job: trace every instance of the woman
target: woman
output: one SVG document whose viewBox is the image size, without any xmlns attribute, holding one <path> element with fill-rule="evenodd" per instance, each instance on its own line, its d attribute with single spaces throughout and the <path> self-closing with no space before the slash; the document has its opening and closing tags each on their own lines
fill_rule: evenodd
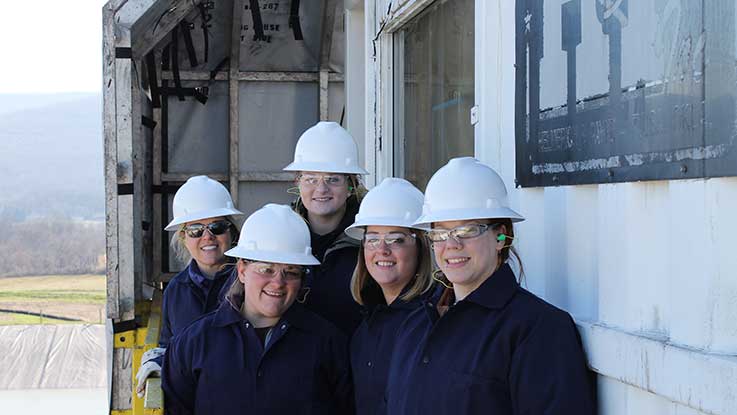
<svg viewBox="0 0 737 415">
<path fill-rule="evenodd" d="M 525 219 L 508 207 L 505 184 L 494 170 L 472 158 L 453 159 L 433 175 L 426 189 L 423 215 L 414 225 L 432 225 L 428 235 L 432 244 L 436 261 L 448 286 L 437 304 L 430 302 L 410 315 L 399 330 L 386 390 L 388 414 L 481 414 L 595 414 L 593 390 L 578 332 L 570 316 L 520 287 L 508 262 L 510 256 L 516 256 L 512 246 L 514 235 L 513 223 Z"/>
<path fill-rule="evenodd" d="M 165 356 L 162 380 L 166 414 L 275 414 L 279 413 L 348 414 L 353 413 L 352 396 L 346 338 L 334 326 L 295 302 L 304 279 L 304 266 L 319 264 L 311 253 L 308 229 L 303 220 L 287 206 L 270 204 L 255 212 L 246 220 L 237 246 L 225 254 L 239 258 L 237 265 L 238 278 L 217 310 L 196 321 L 175 338 Z"/>
<path fill-rule="evenodd" d="M 137 374 L 137 393 L 142 396 L 145 387 L 145 379 L 154 372 L 161 371 L 161 357 L 172 338 L 197 318 L 215 309 L 222 299 L 228 280 L 234 278 L 232 264 L 227 264 L 226 252 L 238 235 L 234 217 L 243 214 L 234 208 L 232 199 L 225 186 L 206 176 L 196 176 L 189 179 L 176 192 L 173 202 L 174 219 L 166 226 L 165 230 L 174 232 L 171 245 L 178 258 L 184 262 L 188 262 L 187 267 L 170 280 L 163 294 L 162 309 L 162 323 L 159 338 L 159 347 L 146 352 L 142 358 L 142 364 Z"/>
<path fill-rule="evenodd" d="M 359 243 L 343 233 L 346 227 L 353 223 L 359 205 L 362 192 L 359 175 L 368 173 L 358 165 L 358 150 L 355 142 L 348 132 L 335 122 L 320 122 L 301 134 L 295 149 L 294 161 L 282 170 L 296 172 L 296 180 L 299 196 L 294 205 L 295 210 L 307 221 L 310 230 L 312 251 L 322 264 L 310 270 L 302 301 L 310 309 L 332 322 L 349 336 L 361 321 L 360 306 L 353 300 L 350 290 L 350 278 L 356 264 Z"/>
<path fill-rule="evenodd" d="M 423 194 L 406 180 L 388 177 L 366 195 L 356 216 L 356 222 L 346 229 L 346 234 L 362 241 L 357 263 L 351 282 L 351 289 L 354 299 L 365 308 L 365 316 L 351 339 L 351 359 L 357 414 L 373 415 L 377 413 L 383 400 L 390 360 L 398 327 L 411 311 L 421 306 L 421 299 L 427 297 L 432 286 L 430 253 L 425 242 L 423 229 L 414 227 L 413 222 L 422 214 Z"/>
</svg>

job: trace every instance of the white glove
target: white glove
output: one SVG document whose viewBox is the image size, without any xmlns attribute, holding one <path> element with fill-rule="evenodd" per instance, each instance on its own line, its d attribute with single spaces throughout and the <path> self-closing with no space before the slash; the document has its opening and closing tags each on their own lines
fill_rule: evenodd
<svg viewBox="0 0 737 415">
<path fill-rule="evenodd" d="M 141 362 L 143 364 L 149 361 L 157 358 L 164 355 L 166 351 L 166 348 L 157 347 L 148 350 L 142 355 Z"/>
<path fill-rule="evenodd" d="M 139 398 L 143 397 L 145 391 L 146 379 L 155 373 L 161 374 L 161 366 L 154 360 L 165 353 L 166 349 L 164 348 L 154 348 L 145 352 L 142 356 L 142 363 L 136 375 L 137 382 L 136 391 Z"/>
</svg>

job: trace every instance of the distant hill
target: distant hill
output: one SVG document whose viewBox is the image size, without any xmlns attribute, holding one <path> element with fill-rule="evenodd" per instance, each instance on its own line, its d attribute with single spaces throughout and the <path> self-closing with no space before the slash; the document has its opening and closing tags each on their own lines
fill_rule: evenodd
<svg viewBox="0 0 737 415">
<path fill-rule="evenodd" d="M 0 95 L 0 217 L 22 220 L 28 217 L 49 216 L 59 216 L 89 219 L 99 219 L 104 217 L 103 143 L 102 135 L 101 94 L 74 94 L 32 95 Z"/>
</svg>

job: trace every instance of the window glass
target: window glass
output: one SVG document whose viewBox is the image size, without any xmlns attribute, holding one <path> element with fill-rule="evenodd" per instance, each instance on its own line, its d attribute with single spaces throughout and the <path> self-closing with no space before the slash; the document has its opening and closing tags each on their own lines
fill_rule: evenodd
<svg viewBox="0 0 737 415">
<path fill-rule="evenodd" d="M 405 178 L 423 190 L 431 175 L 452 157 L 474 156 L 474 141 L 473 128 L 470 122 L 470 110 L 474 103 L 474 0 L 458 0 L 454 1 L 437 1 L 409 22 L 394 35 L 394 175 Z"/>
</svg>

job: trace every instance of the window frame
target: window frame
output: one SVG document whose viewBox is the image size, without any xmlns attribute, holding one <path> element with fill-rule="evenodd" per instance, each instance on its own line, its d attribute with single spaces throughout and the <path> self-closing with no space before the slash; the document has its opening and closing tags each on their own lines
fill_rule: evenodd
<svg viewBox="0 0 737 415">
<path fill-rule="evenodd" d="M 373 174 L 366 178 L 366 184 L 370 187 L 377 185 L 384 177 L 404 177 L 403 148 L 394 149 L 395 110 L 395 73 L 395 36 L 402 36 L 402 29 L 411 20 L 428 7 L 441 0 L 377 0 L 374 6 L 366 10 L 367 26 L 366 33 L 367 44 L 366 49 L 367 61 L 373 69 L 366 72 L 367 97 L 366 102 L 366 169 Z M 479 105 L 479 52 L 481 44 L 478 34 L 474 37 L 474 109 Z M 478 29 L 478 16 L 484 0 L 474 0 L 474 31 Z M 478 157 L 480 146 L 478 124 L 474 124 L 474 155 Z M 401 95 L 400 100 L 404 98 L 403 91 L 399 91 Z M 399 169 L 394 169 L 397 160 Z"/>
</svg>

